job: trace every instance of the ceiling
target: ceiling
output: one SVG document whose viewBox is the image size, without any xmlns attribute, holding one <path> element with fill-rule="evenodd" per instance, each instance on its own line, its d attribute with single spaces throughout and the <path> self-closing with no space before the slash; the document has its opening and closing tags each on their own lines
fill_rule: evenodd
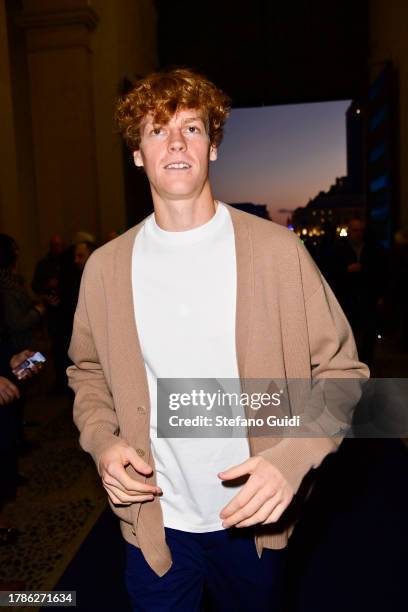
<svg viewBox="0 0 408 612">
<path fill-rule="evenodd" d="M 205 73 L 232 97 L 234 107 L 268 105 L 355 98 L 363 95 L 367 84 L 368 45 L 368 10 L 366 0 L 303 0 L 280 2 L 269 0 L 208 0 L 204 2 L 181 0 L 155 0 L 158 17 L 158 50 L 160 67 L 179 65 L 192 67 Z"/>
</svg>

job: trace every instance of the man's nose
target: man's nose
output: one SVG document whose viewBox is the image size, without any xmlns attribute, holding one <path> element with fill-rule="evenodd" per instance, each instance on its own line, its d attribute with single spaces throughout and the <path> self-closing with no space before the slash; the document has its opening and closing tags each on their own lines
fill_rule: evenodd
<svg viewBox="0 0 408 612">
<path fill-rule="evenodd" d="M 186 149 L 186 142 L 181 130 L 174 130 L 170 132 L 170 137 L 168 142 L 169 150 L 174 151 L 181 151 Z"/>
</svg>

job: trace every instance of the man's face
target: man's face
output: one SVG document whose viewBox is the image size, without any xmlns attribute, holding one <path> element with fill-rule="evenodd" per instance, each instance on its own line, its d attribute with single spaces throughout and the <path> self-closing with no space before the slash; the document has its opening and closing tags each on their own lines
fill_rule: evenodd
<svg viewBox="0 0 408 612">
<path fill-rule="evenodd" d="M 143 166 L 145 170 L 152 188 L 152 192 L 164 199 L 182 199 L 197 196 L 201 191 L 208 178 L 208 161 L 217 159 L 217 149 L 210 144 L 202 113 L 199 109 L 184 109 L 177 112 L 166 125 L 160 125 L 153 123 L 152 116 L 148 115 L 141 127 L 141 140 L 139 149 L 133 153 L 136 166 Z"/>
<path fill-rule="evenodd" d="M 74 262 L 76 266 L 79 270 L 83 270 L 83 269 L 88 258 L 91 253 L 90 249 L 86 243 L 79 243 L 75 245 L 74 254 Z"/>
</svg>

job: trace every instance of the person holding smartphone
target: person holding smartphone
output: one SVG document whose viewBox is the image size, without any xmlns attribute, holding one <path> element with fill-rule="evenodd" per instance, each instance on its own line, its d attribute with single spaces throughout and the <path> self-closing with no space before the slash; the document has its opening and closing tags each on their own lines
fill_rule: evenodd
<svg viewBox="0 0 408 612">
<path fill-rule="evenodd" d="M 7 345 L 2 341 L 1 346 L 0 373 L 0 464 L 2 468 L 0 472 L 0 545 L 13 543 L 18 536 L 18 530 L 9 523 L 2 513 L 2 507 L 7 500 L 15 497 L 17 485 L 18 469 L 18 403 L 21 397 L 20 387 L 22 382 L 32 377 L 42 369 L 42 364 L 22 369 L 23 365 L 36 354 L 32 350 L 26 349 L 8 359 Z"/>
</svg>

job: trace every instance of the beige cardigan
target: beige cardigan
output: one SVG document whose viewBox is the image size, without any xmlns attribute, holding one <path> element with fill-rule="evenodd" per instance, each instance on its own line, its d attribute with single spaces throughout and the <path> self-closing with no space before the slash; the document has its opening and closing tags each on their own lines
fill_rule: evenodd
<svg viewBox="0 0 408 612">
<path fill-rule="evenodd" d="M 296 379 L 327 378 L 368 378 L 368 369 L 358 359 L 351 329 L 333 294 L 301 242 L 292 232 L 274 223 L 229 207 L 235 234 L 237 270 L 236 345 L 240 378 Z M 69 383 L 76 395 L 74 405 L 74 420 L 80 432 L 80 445 L 91 454 L 97 466 L 102 451 L 121 440 L 135 448 L 138 454 L 154 468 L 149 436 L 149 396 L 145 367 L 139 343 L 135 321 L 131 282 L 132 248 L 142 222 L 121 236 L 103 246 L 92 254 L 84 270 L 69 353 L 74 365 L 68 369 Z M 341 438 L 320 437 L 300 438 L 250 437 L 251 454 L 259 454 L 273 462 L 297 492 L 305 474 L 319 465 L 327 454 L 336 450 Z M 129 506 L 109 505 L 119 518 L 123 536 L 129 542 L 140 547 L 147 562 L 158 575 L 163 575 L 172 565 L 171 555 L 166 543 L 160 500 L 156 498 L 152 502 L 133 504 Z M 277 523 L 258 527 L 255 541 L 259 556 L 264 548 L 281 548 L 286 545 L 295 521 L 289 508 Z M 128 466 L 127 471 L 135 479 L 155 483 L 155 474 L 147 479 Z"/>
</svg>

